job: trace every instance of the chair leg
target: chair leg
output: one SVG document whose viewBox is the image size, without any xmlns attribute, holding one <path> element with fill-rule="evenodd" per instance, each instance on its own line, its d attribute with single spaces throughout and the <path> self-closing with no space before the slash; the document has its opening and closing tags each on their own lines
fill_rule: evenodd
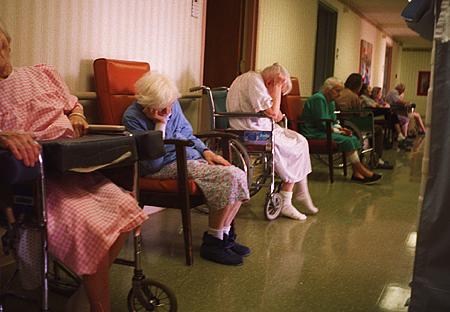
<svg viewBox="0 0 450 312">
<path fill-rule="evenodd" d="M 334 177 L 333 160 L 333 155 L 331 151 L 329 151 L 328 154 L 328 159 L 329 171 L 329 175 L 330 183 L 333 183 L 334 181 Z"/>
<path fill-rule="evenodd" d="M 343 172 L 345 177 L 347 177 L 347 164 L 346 155 L 343 151 L 342 155 L 343 165 Z"/>
<path fill-rule="evenodd" d="M 181 210 L 182 218 L 183 234 L 184 240 L 185 252 L 186 264 L 190 266 L 191 265 L 193 264 L 193 254 L 192 239 L 191 218 L 189 206 L 185 207 Z"/>
</svg>

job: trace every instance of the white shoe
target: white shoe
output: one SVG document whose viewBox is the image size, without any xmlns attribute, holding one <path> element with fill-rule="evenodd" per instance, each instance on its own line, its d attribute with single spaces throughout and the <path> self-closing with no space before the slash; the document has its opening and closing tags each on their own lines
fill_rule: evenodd
<svg viewBox="0 0 450 312">
<path fill-rule="evenodd" d="M 298 211 L 295 207 L 289 204 L 285 204 L 287 205 L 283 205 L 281 212 L 282 215 L 289 218 L 302 221 L 307 219 L 307 216 Z"/>
<path fill-rule="evenodd" d="M 319 209 L 315 206 L 314 205 L 311 199 L 312 198 L 308 198 L 305 196 L 299 195 L 295 197 L 295 200 L 300 203 L 304 208 L 305 206 L 305 213 L 309 215 L 314 215 L 318 213 L 319 211 Z"/>
</svg>

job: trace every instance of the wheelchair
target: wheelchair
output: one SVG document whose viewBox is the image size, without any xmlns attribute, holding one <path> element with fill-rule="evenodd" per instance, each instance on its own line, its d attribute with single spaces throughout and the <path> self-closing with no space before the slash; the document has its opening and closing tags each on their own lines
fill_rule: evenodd
<svg viewBox="0 0 450 312">
<path fill-rule="evenodd" d="M 230 141 L 231 157 L 232 163 L 247 173 L 250 196 L 253 196 L 268 184 L 268 191 L 266 195 L 264 207 L 264 214 L 267 220 L 274 220 L 281 214 L 282 201 L 279 192 L 281 188 L 281 181 L 276 178 L 274 162 L 274 141 L 273 130 L 276 123 L 270 118 L 261 113 L 226 112 L 226 99 L 228 92 L 228 88 L 222 87 L 212 89 L 206 86 L 199 86 L 190 88 L 190 92 L 200 91 L 206 96 L 210 112 L 210 126 L 212 131 L 218 131 L 236 134 L 238 139 Z M 228 118 L 269 118 L 272 122 L 272 127 L 271 131 L 246 130 L 234 130 L 229 128 Z M 214 148 L 215 142 L 208 142 L 208 148 Z"/>
<path fill-rule="evenodd" d="M 160 132 L 153 131 L 137 134 L 123 133 L 124 127 L 106 127 L 113 132 L 120 130 L 121 134 L 110 135 L 98 134 L 90 134 L 77 139 L 60 139 L 52 141 L 41 142 L 43 148 L 37 164 L 31 168 L 26 167 L 8 151 L 0 149 L 0 164 L 2 172 L 0 182 L 1 190 L 12 189 L 15 203 L 6 203 L 5 210 L 4 224 L 8 230 L 2 239 L 5 252 L 9 252 L 13 246 L 14 237 L 17 233 L 19 221 L 24 220 L 24 211 L 19 209 L 28 206 L 28 213 L 34 214 L 37 219 L 34 223 L 40 231 L 42 261 L 40 261 L 41 271 L 41 311 L 49 311 L 49 289 L 68 295 L 74 292 L 82 280 L 57 260 L 51 262 L 48 250 L 45 178 L 50 174 L 79 174 L 98 170 L 113 182 L 130 191 L 137 199 L 138 181 L 138 159 L 151 159 L 160 156 L 164 151 Z M 177 302 L 175 294 L 166 286 L 157 281 L 148 278 L 144 275 L 140 255 L 142 251 L 142 241 L 140 228 L 133 229 L 134 249 L 134 260 L 116 259 L 115 263 L 134 267 L 134 273 L 132 279 L 132 286 L 128 294 L 127 303 L 129 311 L 177 311 Z M 0 311 L 3 311 L 2 304 L 10 293 L 4 293 L 8 285 L 0 290 Z M 149 145 L 153 146 L 150 151 L 144 147 Z M 17 269 L 13 276 L 8 283 L 17 275 Z M 24 194 L 24 184 L 28 187 Z"/>
<path fill-rule="evenodd" d="M 337 115 L 340 121 L 341 125 L 351 130 L 356 137 L 358 138 L 361 144 L 361 148 L 359 151 L 359 157 L 363 163 L 370 167 L 375 167 L 377 163 L 377 158 L 375 152 L 375 136 L 374 113 L 370 110 L 363 110 L 361 111 L 340 111 Z"/>
</svg>

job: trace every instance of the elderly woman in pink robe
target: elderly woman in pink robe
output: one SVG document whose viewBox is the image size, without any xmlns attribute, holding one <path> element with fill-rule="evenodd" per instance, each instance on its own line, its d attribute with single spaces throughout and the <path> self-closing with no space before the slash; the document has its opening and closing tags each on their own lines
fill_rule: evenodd
<svg viewBox="0 0 450 312">
<path fill-rule="evenodd" d="M 118 254 L 128 233 L 145 221 L 147 217 L 138 206 L 133 197 L 99 174 L 75 175 L 63 178 L 51 177 L 46 180 L 49 251 L 76 273 L 83 277 L 84 287 L 90 303 L 91 311 L 110 311 L 108 276 L 110 266 Z M 10 59 L 10 47 L 11 39 L 7 32 L 0 26 L 0 147 L 8 149 L 27 166 L 33 166 L 39 157 L 40 145 L 34 140 L 47 140 L 61 138 L 74 138 L 83 135 L 88 127 L 82 108 L 76 97 L 70 95 L 68 88 L 55 70 L 51 66 L 40 65 L 12 69 Z"/>
</svg>

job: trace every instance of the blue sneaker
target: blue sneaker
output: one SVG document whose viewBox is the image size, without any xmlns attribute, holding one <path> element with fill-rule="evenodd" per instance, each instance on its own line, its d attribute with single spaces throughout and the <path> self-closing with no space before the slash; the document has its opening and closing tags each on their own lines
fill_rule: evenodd
<svg viewBox="0 0 450 312">
<path fill-rule="evenodd" d="M 226 242 L 226 246 L 230 249 L 237 254 L 241 256 L 247 256 L 251 253 L 251 249 L 248 247 L 240 244 L 236 242 L 236 235 L 234 232 L 233 226 L 230 230 L 228 235 L 224 234 L 224 241 Z"/>
<path fill-rule="evenodd" d="M 205 259 L 218 263 L 226 265 L 243 265 L 243 259 L 241 255 L 237 254 L 231 250 L 228 246 L 228 242 L 224 240 L 221 240 L 205 232 L 203 236 L 203 242 L 200 249 L 200 256 Z"/>
</svg>

